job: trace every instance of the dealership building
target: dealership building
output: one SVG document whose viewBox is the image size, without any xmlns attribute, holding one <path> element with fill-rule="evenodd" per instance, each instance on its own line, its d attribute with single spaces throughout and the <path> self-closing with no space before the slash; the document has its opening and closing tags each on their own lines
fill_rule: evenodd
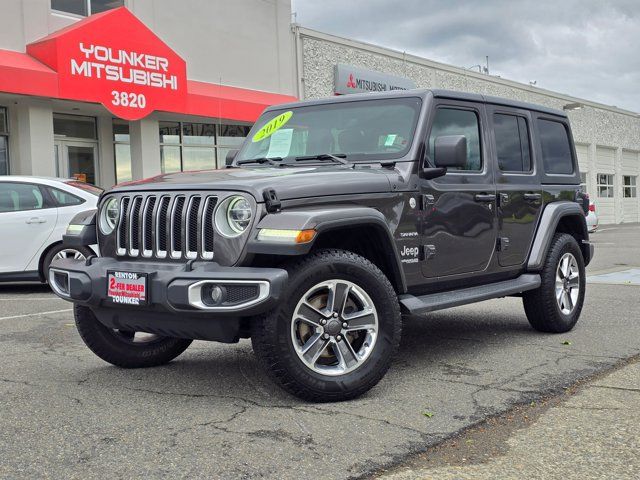
<svg viewBox="0 0 640 480">
<path fill-rule="evenodd" d="M 106 187 L 119 182 L 175 171 L 213 168 L 223 165 L 226 152 L 240 144 L 254 121 L 265 106 L 293 100 L 398 88 L 437 88 L 467 91 L 533 102 L 569 112 L 584 186 L 594 200 L 601 223 L 640 222 L 640 199 L 637 188 L 640 171 L 640 116 L 633 112 L 364 43 L 315 31 L 291 23 L 291 0 L 228 0 L 165 2 L 158 0 L 10 0 L 4 3 L 0 23 L 0 173 L 74 177 Z"/>
</svg>

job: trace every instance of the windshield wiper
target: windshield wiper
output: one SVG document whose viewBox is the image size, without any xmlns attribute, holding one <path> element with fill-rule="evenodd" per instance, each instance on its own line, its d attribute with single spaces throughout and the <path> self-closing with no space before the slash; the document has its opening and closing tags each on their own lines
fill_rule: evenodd
<svg viewBox="0 0 640 480">
<path fill-rule="evenodd" d="M 240 160 L 236 162 L 236 165 L 240 165 L 252 163 L 256 163 L 261 164 L 268 163 L 271 165 L 279 165 L 278 162 L 282 162 L 282 157 L 260 157 L 262 158 L 246 159 Z"/>
<path fill-rule="evenodd" d="M 333 154 L 325 153 L 323 154 L 314 155 L 306 156 L 300 156 L 295 158 L 296 161 L 301 161 L 324 160 L 331 160 L 338 163 L 345 165 L 353 165 L 349 161 L 345 159 L 347 154 Z"/>
</svg>

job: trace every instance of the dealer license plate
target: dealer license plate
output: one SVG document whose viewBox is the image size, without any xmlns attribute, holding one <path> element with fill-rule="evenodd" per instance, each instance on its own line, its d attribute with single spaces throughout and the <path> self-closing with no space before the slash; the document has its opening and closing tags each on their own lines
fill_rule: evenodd
<svg viewBox="0 0 640 480">
<path fill-rule="evenodd" d="M 107 296 L 110 301 L 116 304 L 137 306 L 146 305 L 148 300 L 147 283 L 147 274 L 143 273 L 116 271 L 107 271 L 107 278 L 108 282 L 107 287 Z"/>
</svg>

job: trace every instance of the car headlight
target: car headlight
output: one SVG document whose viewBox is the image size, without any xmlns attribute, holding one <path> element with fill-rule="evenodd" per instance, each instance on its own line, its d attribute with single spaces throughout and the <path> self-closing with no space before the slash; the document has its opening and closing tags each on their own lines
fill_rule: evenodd
<svg viewBox="0 0 640 480">
<path fill-rule="evenodd" d="M 235 195 L 224 200 L 218 207 L 215 214 L 215 224 L 218 231 L 223 235 L 227 237 L 236 237 L 243 233 L 250 225 L 252 217 L 252 212 L 250 203 L 243 196 Z"/>
<path fill-rule="evenodd" d="M 105 203 L 100 213 L 99 224 L 101 232 L 106 235 L 112 233 L 118 223 L 120 215 L 120 207 L 118 199 L 114 197 L 112 197 Z"/>
</svg>

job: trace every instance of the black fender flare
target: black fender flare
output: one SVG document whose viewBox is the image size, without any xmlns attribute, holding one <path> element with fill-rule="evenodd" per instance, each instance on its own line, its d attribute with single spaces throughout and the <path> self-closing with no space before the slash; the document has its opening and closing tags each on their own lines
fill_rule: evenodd
<svg viewBox="0 0 640 480">
<path fill-rule="evenodd" d="M 557 201 L 549 204 L 545 207 L 538 225 L 535 236 L 528 259 L 527 268 L 528 271 L 541 271 L 550 245 L 561 219 L 568 217 L 575 217 L 578 221 L 580 231 L 578 232 L 582 238 L 584 242 L 579 242 L 586 265 L 589 263 L 593 255 L 593 245 L 588 243 L 589 236 L 584 211 L 580 205 L 575 202 L 569 201 Z"/>
<path fill-rule="evenodd" d="M 381 246 L 393 270 L 394 278 L 390 279 L 397 287 L 399 291 L 405 292 L 407 288 L 404 272 L 401 266 L 401 259 L 396 247 L 393 234 L 389 227 L 389 223 L 381 212 L 373 208 L 346 206 L 342 207 L 298 209 L 266 215 L 258 222 L 255 233 L 251 235 L 246 248 L 246 253 L 257 254 L 284 255 L 291 256 L 308 254 L 318 237 L 327 232 L 358 226 L 372 226 L 379 231 L 384 242 Z M 314 229 L 318 232 L 313 241 L 305 244 L 279 244 L 257 240 L 257 228 L 305 230 Z"/>
</svg>

